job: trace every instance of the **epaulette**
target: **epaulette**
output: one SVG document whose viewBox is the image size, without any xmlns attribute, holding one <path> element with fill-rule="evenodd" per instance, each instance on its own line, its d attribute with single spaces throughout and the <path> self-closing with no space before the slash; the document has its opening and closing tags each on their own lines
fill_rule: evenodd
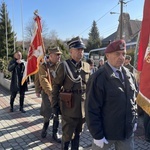
<svg viewBox="0 0 150 150">
<path fill-rule="evenodd" d="M 84 68 L 84 70 L 88 73 L 90 73 L 90 65 L 86 62 L 82 62 L 82 68 Z"/>
</svg>

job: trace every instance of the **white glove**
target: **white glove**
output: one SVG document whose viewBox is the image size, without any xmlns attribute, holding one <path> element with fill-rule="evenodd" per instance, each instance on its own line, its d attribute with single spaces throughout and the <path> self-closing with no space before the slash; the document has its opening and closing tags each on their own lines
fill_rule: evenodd
<svg viewBox="0 0 150 150">
<path fill-rule="evenodd" d="M 104 136 L 103 139 L 99 140 L 94 139 L 94 145 L 95 143 L 98 147 L 103 148 L 105 142 L 105 144 L 108 144 L 108 142 L 105 138 Z"/>
<path fill-rule="evenodd" d="M 134 124 L 133 132 L 135 132 L 137 129 L 137 123 Z"/>
</svg>

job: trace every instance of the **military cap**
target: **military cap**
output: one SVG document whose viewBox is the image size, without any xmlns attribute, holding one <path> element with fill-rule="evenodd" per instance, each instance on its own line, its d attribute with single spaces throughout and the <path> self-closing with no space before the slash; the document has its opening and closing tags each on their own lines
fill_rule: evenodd
<svg viewBox="0 0 150 150">
<path fill-rule="evenodd" d="M 109 44 L 105 50 L 105 53 L 109 53 L 117 51 L 126 50 L 126 42 L 122 39 L 120 40 L 118 40 L 113 42 Z"/>
<path fill-rule="evenodd" d="M 85 49 L 86 48 L 85 45 L 82 40 L 78 35 L 77 37 L 73 38 L 69 41 L 68 40 L 67 44 L 69 47 L 69 49 L 74 48 L 81 49 L 79 48 Z"/>
<path fill-rule="evenodd" d="M 59 47 L 55 47 L 53 48 L 49 48 L 49 54 L 54 53 L 58 54 L 62 54 L 62 53 Z"/>
<path fill-rule="evenodd" d="M 130 55 L 126 55 L 125 59 L 131 60 L 131 56 Z"/>
</svg>

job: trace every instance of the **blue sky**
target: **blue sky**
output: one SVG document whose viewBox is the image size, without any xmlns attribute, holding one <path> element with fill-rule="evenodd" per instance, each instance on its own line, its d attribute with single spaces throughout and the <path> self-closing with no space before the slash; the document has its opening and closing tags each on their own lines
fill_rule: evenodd
<svg viewBox="0 0 150 150">
<path fill-rule="evenodd" d="M 22 32 L 22 27 L 25 28 L 28 23 L 33 17 L 33 12 L 38 9 L 39 14 L 42 18 L 46 24 L 48 28 L 48 33 L 54 30 L 57 34 L 59 39 L 65 40 L 79 35 L 83 38 L 88 38 L 88 34 L 91 28 L 93 20 L 97 21 L 97 26 L 99 30 L 100 36 L 106 37 L 117 30 L 119 14 L 115 14 L 111 15 L 110 12 L 115 12 L 120 13 L 120 4 L 118 4 L 119 0 L 0 0 L 0 2 L 5 1 L 9 15 L 10 20 L 11 19 L 14 30 L 17 34 L 17 40 L 22 40 L 25 33 L 25 31 Z M 123 10 L 130 14 L 130 19 L 134 20 L 135 19 L 142 20 L 143 12 L 144 0 L 123 0 L 128 3 L 124 5 Z M 22 12 L 21 10 L 22 7 Z"/>
</svg>

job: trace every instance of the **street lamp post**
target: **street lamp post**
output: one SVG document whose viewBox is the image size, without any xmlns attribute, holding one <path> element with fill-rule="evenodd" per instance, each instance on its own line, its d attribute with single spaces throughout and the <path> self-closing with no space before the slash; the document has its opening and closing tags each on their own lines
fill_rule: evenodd
<svg viewBox="0 0 150 150">
<path fill-rule="evenodd" d="M 119 31 L 119 38 L 122 39 L 122 32 L 123 24 L 122 26 L 123 21 L 122 20 L 122 15 L 123 17 L 122 13 L 112 12 L 109 13 L 112 14 L 119 14 L 120 15 L 119 18 L 119 28 L 120 26 Z"/>
<path fill-rule="evenodd" d="M 119 14 L 121 13 L 114 12 L 110 12 L 110 14 Z"/>
</svg>

